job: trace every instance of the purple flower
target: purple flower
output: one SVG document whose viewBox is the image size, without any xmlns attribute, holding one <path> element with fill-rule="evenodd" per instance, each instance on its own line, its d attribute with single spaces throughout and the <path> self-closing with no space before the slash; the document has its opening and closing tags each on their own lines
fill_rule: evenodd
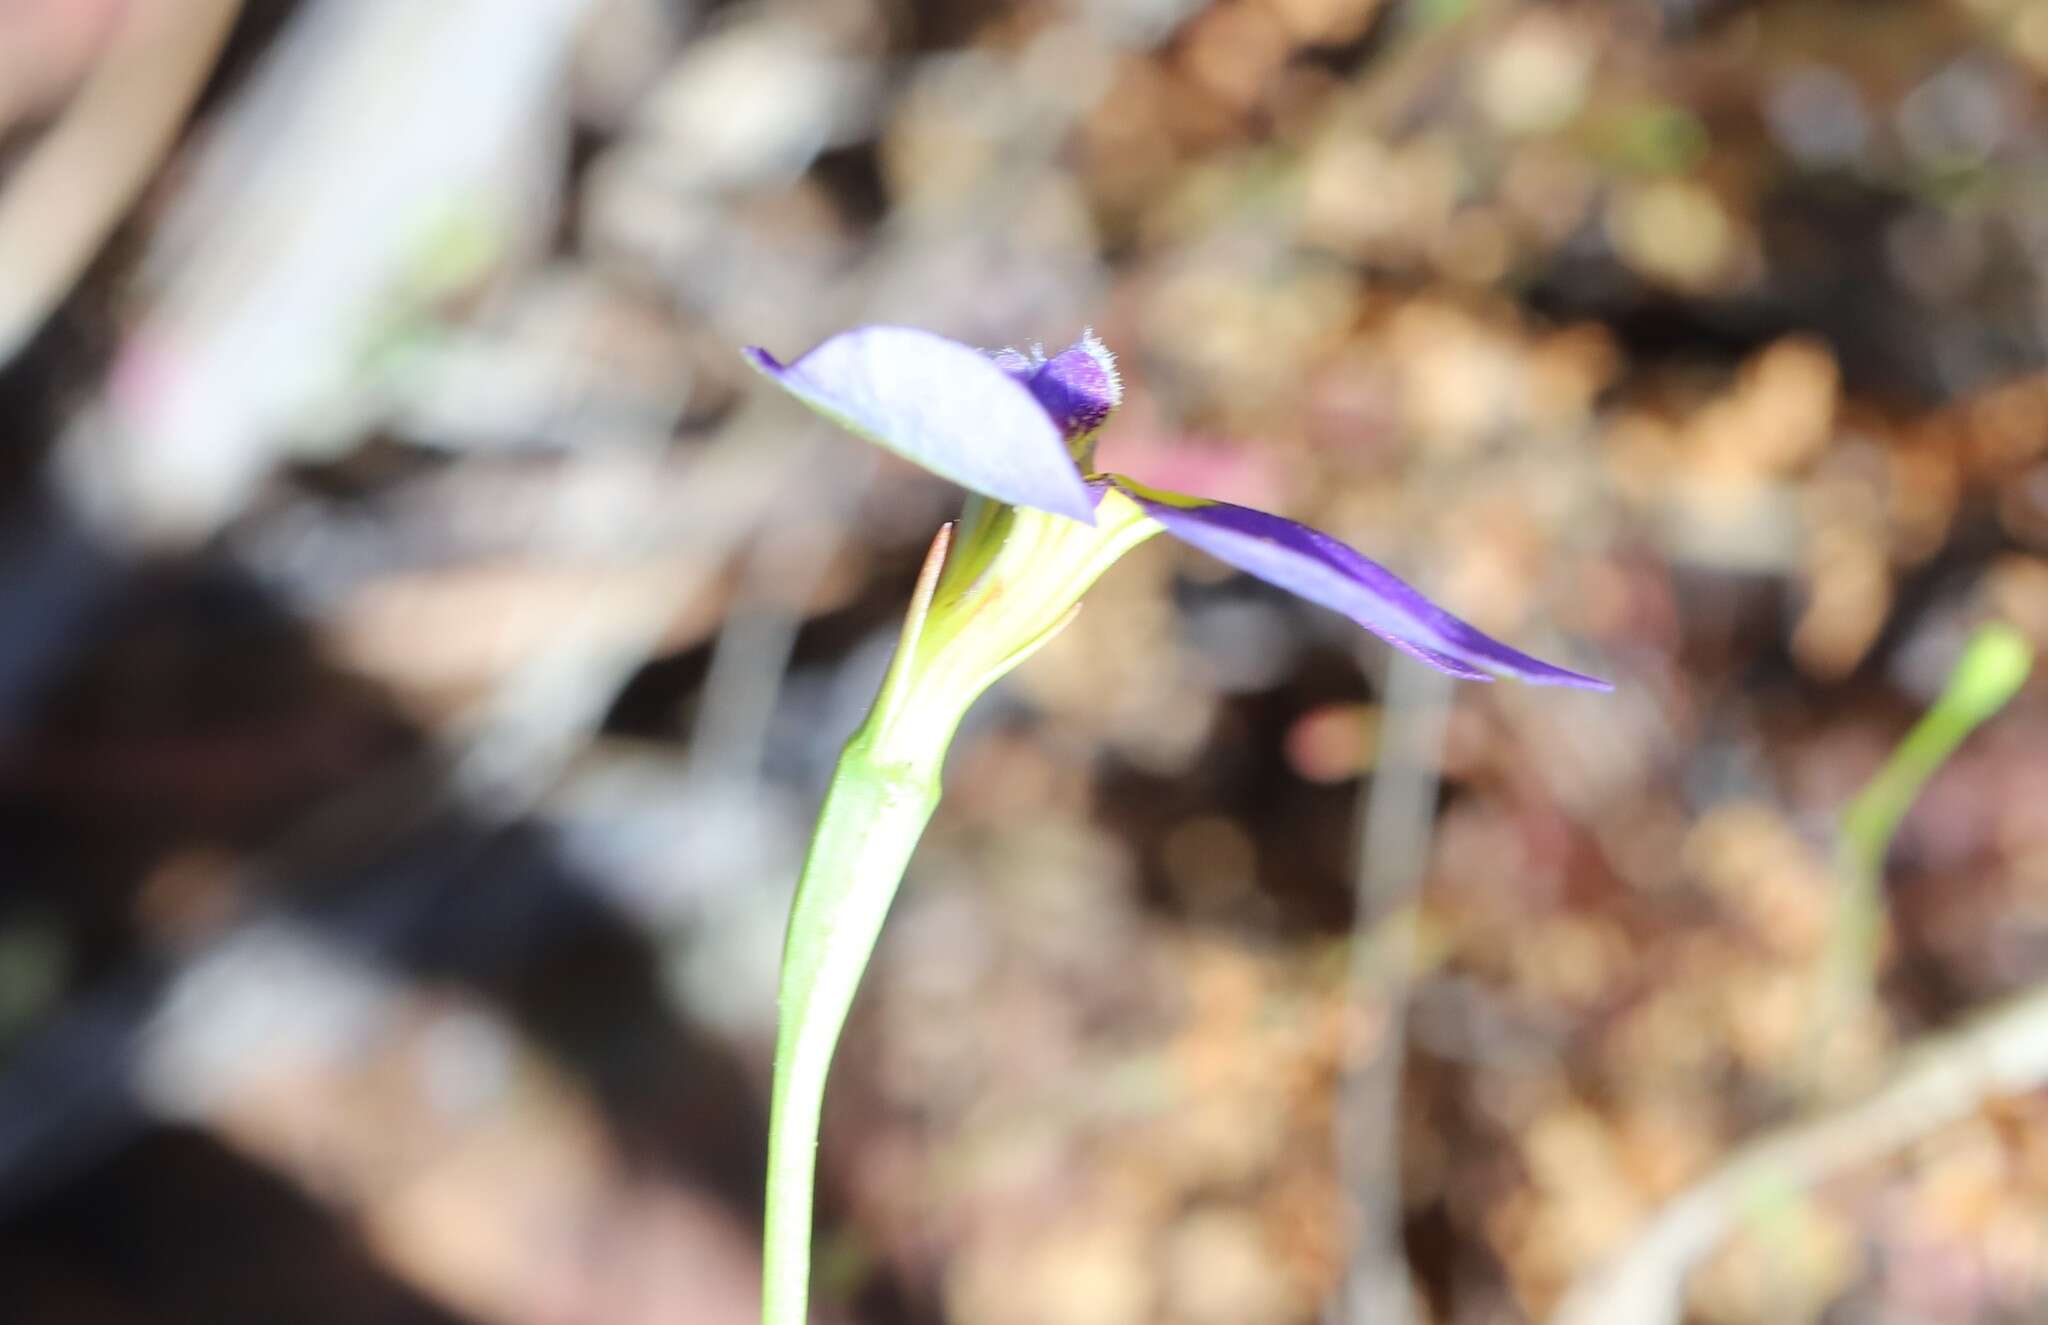
<svg viewBox="0 0 2048 1325">
<path fill-rule="evenodd" d="M 1006 350 L 990 355 L 931 333 L 905 327 L 873 326 L 838 334 L 786 366 L 758 347 L 745 352 L 759 370 L 814 409 L 924 468 L 1000 502 L 1042 510 L 1090 524 L 1104 495 L 1113 490 L 1136 504 L 1164 531 L 1248 573 L 1346 616 L 1425 663 L 1454 676 L 1480 681 L 1504 676 L 1528 682 L 1607 690 L 1610 683 L 1552 665 L 1510 648 L 1436 606 L 1410 585 L 1336 538 L 1281 517 L 1211 499 L 1161 491 L 1115 474 L 1085 474 L 1098 430 L 1121 399 L 1122 387 L 1110 352 L 1091 333 L 1055 356 Z"/>
</svg>

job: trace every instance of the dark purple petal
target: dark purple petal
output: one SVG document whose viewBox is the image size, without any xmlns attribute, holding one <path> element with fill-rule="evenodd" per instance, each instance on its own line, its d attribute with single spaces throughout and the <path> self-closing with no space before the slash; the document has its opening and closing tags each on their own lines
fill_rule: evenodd
<svg viewBox="0 0 2048 1325">
<path fill-rule="evenodd" d="M 1122 400 L 1122 385 L 1111 351 L 1092 331 L 1085 331 L 1080 340 L 1047 361 L 1040 351 L 1028 356 L 1009 348 L 994 355 L 996 364 L 1025 384 L 1070 442 L 1099 428 Z"/>
<path fill-rule="evenodd" d="M 818 412 L 932 472 L 999 501 L 1041 509 L 1092 524 L 1095 503 L 1069 453 L 1064 436 L 1026 385 L 981 351 L 923 330 L 873 325 L 834 336 L 786 366 L 758 347 L 745 351 L 752 365 Z"/>
<path fill-rule="evenodd" d="M 1343 614 L 1418 659 L 1452 675 L 1483 681 L 1500 675 L 1532 683 L 1610 690 L 1607 682 L 1548 664 L 1504 645 L 1438 607 L 1411 586 L 1344 543 L 1299 523 L 1244 507 L 1152 489 L 1118 476 L 1111 480 L 1175 537 L 1263 580 Z"/>
</svg>

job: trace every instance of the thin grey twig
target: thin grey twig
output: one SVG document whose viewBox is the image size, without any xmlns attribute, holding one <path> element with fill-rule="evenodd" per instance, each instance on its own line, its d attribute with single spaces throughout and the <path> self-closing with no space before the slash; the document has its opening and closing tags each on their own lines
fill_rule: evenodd
<svg viewBox="0 0 2048 1325">
<path fill-rule="evenodd" d="M 765 532 L 749 553 L 738 599 L 715 643 L 691 740 L 690 769 L 692 777 L 752 780 L 759 773 L 770 722 L 801 624 L 803 604 L 815 591 L 846 538 L 846 520 L 877 468 L 865 450 L 826 463 L 843 472 L 812 509 Z M 809 443 L 800 448 L 803 469 L 818 460 L 819 447 Z"/>
<path fill-rule="evenodd" d="M 1414 900 L 1426 868 L 1450 687 L 1443 675 L 1397 657 L 1389 665 L 1376 769 L 1363 794 L 1350 980 L 1352 1026 L 1334 1137 L 1350 1232 L 1345 1279 L 1327 1314 L 1330 1325 L 1404 1325 L 1417 1317 L 1401 1235 L 1400 1106 L 1405 1011 L 1414 962 Z"/>
<path fill-rule="evenodd" d="M 1575 1286 L 1552 1317 L 1552 1325 L 1674 1325 L 1681 1317 L 1685 1278 L 1696 1263 L 1723 1242 L 1759 1195 L 1808 1187 L 1853 1166 L 1877 1160 L 1914 1139 L 1969 1114 L 1990 1096 L 2028 1092 L 2048 1083 L 2048 984 L 2018 996 L 1950 1033 L 1932 1037 L 1908 1052 L 1886 1084 L 1854 1104 L 1768 1133 L 1734 1152 L 1725 1162 L 1667 1204 L 1645 1228 Z"/>
</svg>

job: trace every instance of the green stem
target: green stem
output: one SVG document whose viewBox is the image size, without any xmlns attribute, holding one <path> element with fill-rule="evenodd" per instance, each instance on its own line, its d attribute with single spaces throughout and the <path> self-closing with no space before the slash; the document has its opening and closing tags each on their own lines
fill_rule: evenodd
<svg viewBox="0 0 2048 1325">
<path fill-rule="evenodd" d="M 1159 528 L 1130 500 L 1111 492 L 1101 498 L 1092 527 L 1049 514 L 972 500 L 957 536 L 951 525 L 939 533 L 926 560 L 893 662 L 870 714 L 843 751 L 824 804 L 794 901 L 785 941 L 771 1107 L 764 1249 L 763 1325 L 803 1325 L 806 1321 L 816 1153 L 825 1084 L 837 1041 L 901 877 L 939 798 L 939 775 L 951 738 L 967 708 L 991 684 L 1053 638 L 1073 616 L 1080 596 L 1109 563 Z"/>
<path fill-rule="evenodd" d="M 764 1246 L 763 1325 L 803 1325 L 806 1319 L 816 1147 L 824 1089 L 835 1045 L 899 881 L 940 795 L 936 761 L 908 763 L 877 756 L 877 722 L 872 718 L 847 744 L 827 795 L 793 907 L 784 955 L 779 1029 L 772 1091 Z"/>
<path fill-rule="evenodd" d="M 2021 687 L 2031 667 L 2034 652 L 2025 637 L 2012 627 L 1995 621 L 1976 630 L 1940 696 L 1844 812 L 1833 864 L 1837 891 L 1821 965 L 1814 1034 L 1817 1044 L 1873 999 L 1885 918 L 1882 889 L 1883 863 L 1901 822 L 1929 780 L 1977 727 L 1996 713 Z M 1817 1054 L 1811 1060 L 1817 1065 L 1826 1061 Z"/>
</svg>

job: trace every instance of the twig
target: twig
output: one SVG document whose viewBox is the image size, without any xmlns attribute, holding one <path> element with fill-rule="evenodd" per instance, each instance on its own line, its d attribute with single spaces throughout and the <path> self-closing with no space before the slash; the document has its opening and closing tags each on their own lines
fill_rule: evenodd
<svg viewBox="0 0 2048 1325">
<path fill-rule="evenodd" d="M 1335 1146 L 1350 1226 L 1346 1276 L 1327 1314 L 1332 1325 L 1403 1325 L 1416 1315 L 1401 1236 L 1400 1109 L 1405 1011 L 1414 965 L 1414 899 L 1426 866 L 1449 695 L 1448 678 L 1397 657 L 1389 664 L 1379 758 L 1365 794 L 1358 854 L 1349 1002 L 1354 1026 L 1336 1120 Z"/>
<path fill-rule="evenodd" d="M 11 359 L 74 285 L 154 173 L 198 93 L 241 6 L 240 0 L 150 0 L 132 5 L 81 90 L 0 191 L 0 364 Z"/>
<path fill-rule="evenodd" d="M 806 527 L 778 529 L 772 537 L 757 541 L 749 552 L 738 599 L 716 641 L 691 742 L 691 776 L 749 782 L 758 777 L 770 720 L 796 640 L 804 600 L 814 592 L 846 538 L 846 521 L 852 505 L 866 489 L 877 466 L 864 451 L 846 460 L 816 456 L 815 448 L 806 446 L 799 469 L 815 464 L 849 472 L 815 503 L 824 509 L 809 512 Z"/>
<path fill-rule="evenodd" d="M 1697 1261 L 1721 1243 L 1757 1198 L 1792 1187 L 1809 1187 L 1857 1164 L 1870 1162 L 1921 1136 L 1971 1113 L 1987 1098 L 2033 1090 L 2048 1082 L 2048 985 L 2043 985 L 1977 1018 L 1959 1030 L 1927 1040 L 1908 1054 L 1885 1085 L 1858 1103 L 1768 1134 L 1742 1147 L 1712 1173 L 1667 1204 L 1647 1227 L 1571 1290 L 1552 1318 L 1552 1325 L 1675 1325 L 1681 1315 L 1684 1278 Z"/>
</svg>

